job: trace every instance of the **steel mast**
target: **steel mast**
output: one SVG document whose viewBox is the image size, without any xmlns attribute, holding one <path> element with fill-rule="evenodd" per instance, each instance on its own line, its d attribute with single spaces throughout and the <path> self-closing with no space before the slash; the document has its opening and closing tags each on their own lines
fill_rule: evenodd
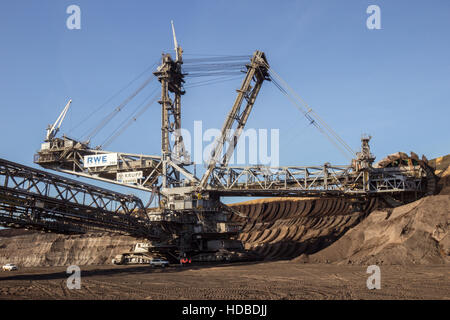
<svg viewBox="0 0 450 320">
<path fill-rule="evenodd" d="M 174 25 L 171 21 L 176 57 L 175 62 L 169 54 L 163 54 L 162 59 L 162 63 L 154 74 L 158 79 L 161 84 L 161 99 L 159 102 L 161 105 L 161 143 L 162 165 L 162 188 L 181 185 L 180 172 L 173 167 L 173 163 L 183 166 L 191 162 L 185 150 L 183 140 L 180 132 L 181 128 L 181 97 L 186 92 L 183 90 L 184 76 L 181 69 L 183 63 L 182 56 L 183 50 L 178 44 L 175 33 Z M 175 141 L 171 144 L 171 137 Z"/>
</svg>

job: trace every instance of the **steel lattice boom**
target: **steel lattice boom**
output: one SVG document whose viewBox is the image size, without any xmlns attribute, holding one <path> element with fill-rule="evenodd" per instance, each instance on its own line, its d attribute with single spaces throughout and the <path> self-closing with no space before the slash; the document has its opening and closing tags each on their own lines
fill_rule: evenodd
<svg viewBox="0 0 450 320">
<path fill-rule="evenodd" d="M 0 223 L 5 226 L 12 227 L 23 227 L 53 231 L 64 233 L 78 233 L 93 230 L 120 232 L 137 236 L 156 237 L 145 213 L 141 200 L 135 196 L 122 194 L 67 178 L 5 160 L 0 158 Z"/>
<path fill-rule="evenodd" d="M 394 168 L 372 169 L 370 173 L 369 184 L 364 183 L 364 171 L 356 172 L 352 166 L 337 166 L 325 165 L 323 166 L 299 167 L 292 166 L 286 167 L 268 167 L 262 166 L 240 167 L 218 167 L 214 169 L 210 183 L 211 189 L 224 195 L 241 195 L 247 193 L 253 196 L 344 196 L 356 197 L 362 195 L 385 193 L 424 192 L 425 188 L 422 182 L 424 172 L 420 166 L 415 166 L 411 168 Z"/>
</svg>

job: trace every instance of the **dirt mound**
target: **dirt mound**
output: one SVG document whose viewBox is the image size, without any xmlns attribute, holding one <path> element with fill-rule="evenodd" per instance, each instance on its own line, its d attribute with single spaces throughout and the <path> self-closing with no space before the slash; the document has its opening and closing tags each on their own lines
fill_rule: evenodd
<svg viewBox="0 0 450 320">
<path fill-rule="evenodd" d="M 450 218 L 450 195 L 437 195 L 427 197 L 394 209 L 373 212 L 359 224 L 345 234 L 342 238 L 323 250 L 312 255 L 303 255 L 293 260 L 299 262 L 350 264 L 375 264 L 379 265 L 386 264 L 450 264 L 450 238 L 449 234 Z"/>
<path fill-rule="evenodd" d="M 438 187 L 440 191 L 439 193 L 445 195 L 450 195 L 450 166 L 445 169 L 441 170 L 439 174 L 438 175 L 439 180 L 438 181 Z"/>
<path fill-rule="evenodd" d="M 437 183 L 439 194 L 443 194 L 450 195 L 450 154 L 445 156 L 439 157 L 435 159 L 430 160 L 429 163 L 430 166 L 435 169 L 435 174 L 438 179 L 438 185 Z"/>
<path fill-rule="evenodd" d="M 62 235 L 22 230 L 17 230 L 9 229 L 0 231 L 0 264 L 13 263 L 23 267 L 40 266 L 61 266 L 74 265 L 111 264 L 112 258 L 116 255 L 130 250 L 136 239 L 131 237 L 105 233 L 97 233 L 81 235 Z"/>
<path fill-rule="evenodd" d="M 446 156 L 439 157 L 435 159 L 430 160 L 429 163 L 430 166 L 435 169 L 435 173 L 438 175 L 440 174 L 447 169 L 450 165 L 450 155 L 446 155 Z"/>
</svg>

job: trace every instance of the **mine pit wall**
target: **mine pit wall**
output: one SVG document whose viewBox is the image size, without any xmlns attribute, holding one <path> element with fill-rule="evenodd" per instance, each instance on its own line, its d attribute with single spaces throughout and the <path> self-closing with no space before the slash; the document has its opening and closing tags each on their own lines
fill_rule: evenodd
<svg viewBox="0 0 450 320">
<path fill-rule="evenodd" d="M 243 242 L 244 248 L 256 254 L 265 260 L 291 259 L 303 254 L 312 254 L 328 246 L 342 236 L 347 230 L 355 225 L 374 209 L 377 203 L 376 199 L 370 200 L 362 211 L 353 213 L 351 203 L 348 199 L 340 198 L 325 198 L 311 199 L 289 198 L 275 198 L 269 199 L 254 200 L 246 202 L 228 205 L 233 209 L 241 213 L 245 218 L 236 214 L 231 217 L 231 221 L 241 223 L 242 231 L 238 238 Z"/>
<path fill-rule="evenodd" d="M 117 255 L 125 252 L 129 252 L 131 248 L 136 242 L 136 238 L 109 233 L 98 233 L 79 235 L 63 235 L 22 230 L 0 230 L 0 266 L 10 262 L 22 267 L 43 266 L 96 265 L 111 264 L 112 259 Z"/>
</svg>

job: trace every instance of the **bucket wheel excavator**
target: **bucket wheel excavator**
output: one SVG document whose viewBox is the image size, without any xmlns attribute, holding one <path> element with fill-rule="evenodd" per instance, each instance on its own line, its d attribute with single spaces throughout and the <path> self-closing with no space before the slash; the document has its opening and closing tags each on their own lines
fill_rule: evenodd
<svg viewBox="0 0 450 320">
<path fill-rule="evenodd" d="M 316 114 L 270 66 L 264 52 L 256 51 L 245 64 L 239 63 L 240 72 L 245 73 L 234 102 L 223 124 L 220 137 L 216 142 L 203 174 L 199 177 L 192 169 L 193 164 L 185 148 L 181 131 L 182 97 L 185 93 L 185 78 L 193 74 L 215 74 L 219 72 L 229 72 L 223 68 L 235 67 L 243 58 L 211 58 L 200 61 L 183 62 L 183 50 L 178 44 L 172 24 L 176 55 L 163 54 L 160 64 L 153 74 L 160 83 L 161 91 L 159 102 L 161 109 L 161 155 L 142 155 L 107 151 L 100 148 L 90 148 L 90 142 L 55 136 L 69 108 L 69 102 L 54 125 L 49 127 L 45 141 L 35 156 L 35 162 L 44 168 L 147 191 L 158 201 L 158 206 L 150 209 L 147 205 L 142 209 L 151 225 L 159 227 L 160 241 L 154 241 L 147 251 L 178 258 L 192 257 L 194 261 L 214 261 L 245 257 L 242 241 L 252 242 L 264 238 L 270 242 L 277 242 L 284 237 L 295 238 L 299 230 L 286 226 L 271 234 L 262 230 L 256 234 L 251 232 L 253 227 L 262 221 L 274 223 L 287 217 L 298 219 L 310 215 L 320 217 L 355 210 L 369 210 L 380 202 L 393 207 L 434 192 L 436 184 L 435 177 L 425 158 L 420 159 L 412 152 L 410 157 L 402 153 L 390 156 L 376 164 L 369 145 L 370 137 L 365 135 L 361 140 L 361 151 L 356 153 Z M 282 167 L 252 166 L 229 166 L 230 160 L 256 101 L 259 92 L 265 82 L 271 82 L 280 89 L 303 114 L 311 124 L 353 159 L 349 165 L 288 166 Z M 278 209 L 266 204 L 257 205 L 252 209 L 236 206 L 228 206 L 221 203 L 222 198 L 236 196 L 289 198 L 296 197 L 290 204 L 278 204 Z M 308 198 L 310 202 L 299 202 L 297 198 Z"/>
</svg>

